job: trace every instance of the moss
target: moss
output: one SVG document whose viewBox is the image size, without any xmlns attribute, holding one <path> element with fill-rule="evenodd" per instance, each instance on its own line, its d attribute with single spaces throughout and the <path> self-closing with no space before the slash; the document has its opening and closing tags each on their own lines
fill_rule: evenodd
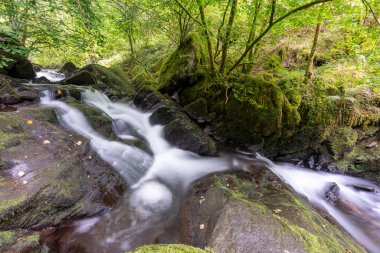
<svg viewBox="0 0 380 253">
<path fill-rule="evenodd" d="M 337 127 L 331 134 L 329 139 L 330 141 L 330 145 L 332 153 L 333 154 L 335 159 L 337 159 L 342 158 L 345 153 L 351 150 L 354 146 L 358 138 L 358 136 L 357 132 L 353 129 L 349 127 Z"/>
<path fill-rule="evenodd" d="M 0 232 L 0 247 L 7 244 L 11 244 L 15 242 L 17 233 L 14 231 L 4 231 Z"/>
<path fill-rule="evenodd" d="M 161 85 L 160 88 L 163 92 L 172 93 L 176 91 L 180 88 L 188 86 L 193 85 L 196 80 L 192 79 L 193 75 L 202 65 L 206 63 L 207 59 L 204 47 L 205 43 L 202 39 L 202 37 L 196 33 L 190 33 L 176 51 L 171 54 L 166 60 L 162 66 L 160 72 L 160 76 L 158 82 Z"/>
<path fill-rule="evenodd" d="M 21 197 L 13 199 L 0 200 L 0 213 L 5 210 L 6 210 L 11 207 L 13 207 L 19 205 L 25 201 L 29 197 L 26 195 L 22 195 Z"/>
<path fill-rule="evenodd" d="M 185 245 L 179 244 L 160 244 L 158 245 L 146 245 L 138 248 L 132 251 L 128 251 L 131 253 L 183 253 L 210 253 L 214 252 L 212 250 L 208 248 L 204 249 L 197 248 Z"/>
</svg>

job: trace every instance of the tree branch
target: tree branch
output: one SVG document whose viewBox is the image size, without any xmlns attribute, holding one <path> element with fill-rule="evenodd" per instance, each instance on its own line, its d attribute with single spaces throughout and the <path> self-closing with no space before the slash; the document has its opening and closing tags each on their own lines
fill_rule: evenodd
<svg viewBox="0 0 380 253">
<path fill-rule="evenodd" d="M 240 63 L 247 55 L 248 53 L 254 46 L 256 44 L 266 35 L 273 26 L 290 16 L 300 11 L 311 7 L 315 5 L 323 3 L 333 1 L 331 0 L 318 0 L 314 1 L 298 7 L 290 11 L 284 15 L 274 21 L 270 24 L 268 26 L 251 44 L 247 47 L 241 56 L 229 70 L 227 74 L 231 73 Z"/>
</svg>

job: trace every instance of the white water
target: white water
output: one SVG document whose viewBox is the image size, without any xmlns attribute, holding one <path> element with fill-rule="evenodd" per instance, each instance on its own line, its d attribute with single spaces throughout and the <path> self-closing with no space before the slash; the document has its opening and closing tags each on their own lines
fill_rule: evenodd
<svg viewBox="0 0 380 253">
<path fill-rule="evenodd" d="M 42 105 L 55 108 L 60 122 L 64 126 L 88 138 L 92 149 L 105 161 L 112 166 L 125 178 L 132 190 L 121 206 L 104 216 L 79 222 L 77 234 L 83 231 L 94 230 L 93 237 L 102 242 L 105 252 L 111 250 L 107 247 L 115 247 L 115 243 L 119 243 L 119 250 L 124 251 L 132 248 L 138 245 L 139 237 L 146 237 L 146 233 L 156 234 L 162 224 L 174 217 L 178 210 L 180 200 L 192 182 L 211 173 L 228 170 L 240 164 L 233 157 L 202 157 L 194 153 L 171 146 L 162 136 L 163 127 L 159 125 L 152 126 L 149 121 L 150 114 L 141 112 L 132 107 L 125 104 L 111 102 L 105 95 L 97 91 L 85 90 L 82 94 L 82 99 L 84 103 L 97 109 L 108 115 L 114 122 L 114 131 L 122 140 L 143 139 L 148 145 L 153 155 L 133 145 L 108 140 L 95 131 L 85 117 L 82 112 L 61 101 L 54 100 L 52 96 L 46 90 L 45 97 L 41 98 Z M 105 232 L 98 232 L 96 227 L 104 227 L 105 223 L 109 229 Z M 115 219 L 116 216 L 124 217 L 123 219 Z M 130 213 L 130 218 L 124 215 Z"/>
<path fill-rule="evenodd" d="M 173 147 L 162 136 L 163 127 L 158 125 L 154 126 L 149 123 L 150 114 L 141 112 L 132 107 L 125 104 L 111 102 L 105 95 L 96 91 L 86 90 L 82 95 L 83 102 L 107 114 L 114 122 L 114 131 L 125 143 L 108 140 L 94 130 L 85 117 L 80 111 L 60 101 L 53 100 L 48 93 L 41 100 L 42 104 L 56 109 L 61 124 L 89 139 L 91 146 L 99 155 L 105 161 L 115 168 L 131 186 L 131 192 L 122 202 L 119 206 L 103 216 L 84 220 L 77 222 L 75 236 L 72 240 L 77 242 L 83 240 L 96 244 L 97 252 L 122 252 L 148 242 L 152 242 L 166 224 L 175 216 L 180 204 L 180 199 L 192 182 L 208 174 L 244 166 L 236 160 L 230 157 L 209 158 L 201 157 L 193 153 Z M 380 188 L 376 185 L 365 180 L 346 176 L 312 171 L 285 164 L 275 164 L 263 157 L 257 158 L 266 163 L 271 170 L 296 191 L 303 195 L 313 204 L 319 208 L 323 208 L 343 227 L 372 253 L 379 252 L 380 238 Z M 341 202 L 335 205 L 324 200 L 325 195 L 332 183 L 336 183 L 340 189 Z M 149 146 L 151 153 L 126 143 L 132 143 L 136 140 L 142 140 Z M 355 189 L 352 185 L 364 185 L 374 188 L 374 193 Z"/>
<path fill-rule="evenodd" d="M 320 172 L 304 169 L 288 164 L 276 164 L 265 158 L 259 156 L 258 159 L 266 162 L 270 169 L 285 182 L 291 186 L 294 190 L 303 195 L 316 207 L 323 208 L 342 226 L 358 241 L 364 245 L 369 251 L 375 253 L 380 252 L 380 189 L 377 185 L 366 180 L 342 175 Z M 339 187 L 340 191 L 339 195 L 342 202 L 335 205 L 330 203 L 324 199 L 325 194 L 329 189 L 333 182 Z M 373 192 L 356 189 L 355 185 L 373 188 Z"/>
<path fill-rule="evenodd" d="M 45 77 L 52 82 L 57 82 L 62 81 L 65 77 L 66 76 L 62 73 L 59 73 L 54 70 L 50 69 L 41 69 L 40 71 L 36 72 L 36 78 Z"/>
</svg>

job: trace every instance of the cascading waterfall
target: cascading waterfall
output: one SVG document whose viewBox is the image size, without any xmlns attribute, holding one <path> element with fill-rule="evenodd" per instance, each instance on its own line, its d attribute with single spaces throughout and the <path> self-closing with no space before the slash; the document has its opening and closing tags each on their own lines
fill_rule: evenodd
<svg viewBox="0 0 380 253">
<path fill-rule="evenodd" d="M 149 120 L 150 114 L 141 112 L 129 105 L 112 102 L 103 94 L 94 90 L 87 89 L 82 92 L 82 99 L 84 103 L 104 113 L 113 120 L 114 133 L 125 142 L 110 141 L 94 130 L 81 111 L 72 107 L 61 101 L 55 100 L 47 91 L 45 97 L 41 98 L 42 105 L 55 108 L 60 122 L 64 126 L 88 138 L 92 148 L 101 158 L 116 169 L 125 179 L 131 187 L 131 191 L 127 194 L 120 205 L 102 216 L 83 220 L 75 223 L 76 229 L 72 241 L 83 241 L 96 244 L 97 252 L 121 252 L 146 243 L 151 243 L 167 223 L 174 218 L 179 208 L 180 200 L 192 182 L 208 174 L 227 170 L 238 167 L 245 168 L 248 160 L 243 161 L 233 156 L 207 158 L 172 146 L 163 137 L 163 126 L 150 124 Z M 258 155 L 257 160 L 264 162 L 273 172 L 296 191 L 305 196 L 315 207 L 324 209 L 342 226 L 371 252 L 379 252 L 380 238 L 380 188 L 375 184 L 362 179 L 347 176 L 307 170 L 288 164 L 276 164 Z M 334 182 L 339 192 L 338 200 L 334 202 L 326 201 L 326 193 L 332 188 Z M 142 140 L 150 150 L 144 150 L 133 145 L 135 140 Z"/>
<path fill-rule="evenodd" d="M 95 131 L 86 119 L 82 112 L 61 101 L 54 100 L 52 95 L 45 91 L 45 97 L 41 98 L 41 105 L 56 108 L 59 122 L 64 126 L 88 138 L 92 149 L 105 161 L 117 170 L 125 179 L 132 189 L 121 205 L 102 217 L 85 220 L 78 223 L 77 233 L 91 233 L 91 228 L 95 231 L 92 236 L 96 242 L 102 241 L 104 252 L 109 252 L 110 248 L 118 247 L 117 251 L 124 251 L 145 243 L 147 239 L 140 243 L 141 237 L 147 238 L 147 234 L 151 234 L 153 239 L 163 225 L 174 217 L 179 208 L 180 200 L 192 182 L 209 174 L 227 170 L 244 165 L 232 157 L 202 157 L 194 153 L 174 147 L 167 142 L 162 136 L 163 127 L 159 125 L 152 126 L 149 121 L 150 114 L 141 112 L 130 106 L 110 101 L 105 95 L 97 91 L 87 89 L 82 94 L 82 99 L 84 103 L 101 111 L 110 117 L 114 122 L 114 132 L 122 139 L 142 138 L 148 145 L 152 154 L 132 145 L 108 140 Z M 104 224 L 112 230 L 99 232 L 96 228 L 97 224 Z M 97 225 L 103 229 L 103 225 Z"/>
</svg>

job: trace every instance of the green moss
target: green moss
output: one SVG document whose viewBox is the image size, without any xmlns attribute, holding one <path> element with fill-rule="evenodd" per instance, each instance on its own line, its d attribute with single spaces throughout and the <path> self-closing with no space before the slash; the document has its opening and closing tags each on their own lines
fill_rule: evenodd
<svg viewBox="0 0 380 253">
<path fill-rule="evenodd" d="M 17 234 L 15 231 L 3 231 L 1 232 L 0 233 L 0 248 L 3 245 L 14 243 L 15 239 L 15 238 Z"/>
<path fill-rule="evenodd" d="M 214 252 L 211 249 L 207 248 L 203 250 L 203 249 L 193 247 L 185 245 L 179 244 L 159 244 L 157 245 L 146 245 L 138 248 L 133 251 L 128 251 L 131 253 L 210 253 Z"/>
<path fill-rule="evenodd" d="M 8 209 L 9 208 L 16 206 L 22 203 L 29 198 L 28 197 L 27 195 L 22 195 L 21 197 L 13 199 L 0 200 L 0 212 L 1 212 Z"/>
<path fill-rule="evenodd" d="M 344 154 L 349 151 L 353 148 L 358 138 L 358 136 L 357 132 L 353 129 L 349 127 L 337 127 L 331 134 L 329 139 L 330 141 L 330 146 L 335 159 L 339 159 L 339 158 L 343 157 Z"/>
<path fill-rule="evenodd" d="M 202 37 L 196 33 L 190 33 L 176 51 L 171 54 L 166 60 L 162 66 L 160 72 L 160 76 L 158 82 L 161 86 L 159 87 L 165 92 L 172 93 L 180 88 L 192 85 L 196 80 L 192 79 L 193 75 L 202 65 L 206 64 L 207 59 L 204 47 L 205 43 L 202 39 Z"/>
</svg>

